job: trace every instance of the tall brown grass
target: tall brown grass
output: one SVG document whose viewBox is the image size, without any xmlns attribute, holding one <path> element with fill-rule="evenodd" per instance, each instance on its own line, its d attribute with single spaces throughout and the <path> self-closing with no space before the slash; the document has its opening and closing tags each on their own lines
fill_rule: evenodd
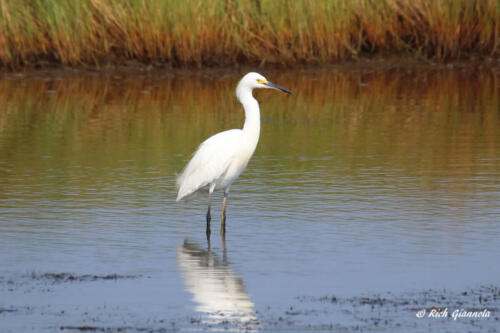
<svg viewBox="0 0 500 333">
<path fill-rule="evenodd" d="M 69 1 L 65 0 L 0 0 L 0 63 L 2 67 L 38 66 L 48 62 L 72 66 L 99 66 L 109 64 L 122 64 L 132 60 L 147 64 L 190 65 L 199 66 L 249 64 L 277 64 L 287 66 L 299 64 L 325 64 L 366 55 L 381 54 L 407 55 L 434 59 L 440 61 L 475 56 L 500 56 L 500 0 L 293 0 L 182 0 L 118 0 L 114 1 L 98 0 Z"/>
</svg>

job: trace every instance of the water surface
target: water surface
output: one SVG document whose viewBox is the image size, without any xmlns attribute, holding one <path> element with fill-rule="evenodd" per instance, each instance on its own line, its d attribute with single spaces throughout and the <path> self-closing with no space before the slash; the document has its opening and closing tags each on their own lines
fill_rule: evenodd
<svg viewBox="0 0 500 333">
<path fill-rule="evenodd" d="M 381 293 L 416 294 L 429 289 L 456 292 L 498 284 L 500 269 L 495 260 L 500 249 L 500 78 L 498 72 L 423 68 L 384 70 L 337 69 L 262 73 L 270 80 L 294 91 L 291 97 L 272 90 L 254 92 L 261 104 L 262 120 L 260 143 L 247 170 L 232 187 L 228 204 L 227 238 L 225 250 L 218 234 L 221 197 L 217 195 L 214 204 L 211 249 L 207 248 L 204 232 L 206 198 L 187 203 L 176 203 L 175 175 L 181 171 L 200 142 L 216 132 L 242 126 L 244 114 L 233 93 L 241 73 L 227 72 L 83 75 L 4 75 L 0 81 L 0 319 L 7 330 L 76 328 L 85 326 L 130 329 L 206 329 L 217 327 L 252 330 L 272 330 L 281 325 L 303 329 L 309 324 L 359 326 L 359 317 L 340 311 L 320 312 L 295 320 L 293 307 L 303 297 L 321 298 L 326 295 L 348 298 Z M 414 312 L 407 310 L 397 316 L 415 318 Z M 103 278 L 116 273 L 117 279 Z M 96 279 L 81 279 L 90 274 Z"/>
</svg>

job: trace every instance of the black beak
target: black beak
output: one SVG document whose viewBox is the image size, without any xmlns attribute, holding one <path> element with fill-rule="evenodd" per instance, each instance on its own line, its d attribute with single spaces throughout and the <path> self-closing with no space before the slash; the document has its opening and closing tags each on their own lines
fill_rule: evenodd
<svg viewBox="0 0 500 333">
<path fill-rule="evenodd" d="M 292 94 L 292 92 L 291 91 L 277 85 L 271 82 L 267 81 L 267 82 L 263 84 L 271 88 L 279 90 L 288 94 Z"/>
</svg>

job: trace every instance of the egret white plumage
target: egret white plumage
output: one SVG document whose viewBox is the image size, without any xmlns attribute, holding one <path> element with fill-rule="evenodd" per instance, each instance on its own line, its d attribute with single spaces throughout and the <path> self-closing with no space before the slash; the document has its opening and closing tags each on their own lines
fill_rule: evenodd
<svg viewBox="0 0 500 333">
<path fill-rule="evenodd" d="M 210 221 L 211 195 L 216 190 L 224 190 L 224 196 L 221 217 L 221 234 L 225 235 L 226 203 L 231 184 L 236 180 L 245 169 L 255 150 L 259 139 L 260 131 L 260 113 L 259 104 L 252 94 L 254 88 L 270 88 L 279 90 L 286 93 L 291 94 L 292 92 L 269 81 L 263 76 L 254 72 L 249 72 L 239 82 L 236 89 L 236 97 L 243 106 L 245 113 L 245 121 L 242 129 L 232 129 L 213 135 L 201 143 L 182 173 L 177 179 L 178 192 L 177 201 L 189 198 L 203 192 L 208 193 L 208 208 L 206 218 L 207 224 L 206 231 L 208 238 L 210 234 Z"/>
</svg>

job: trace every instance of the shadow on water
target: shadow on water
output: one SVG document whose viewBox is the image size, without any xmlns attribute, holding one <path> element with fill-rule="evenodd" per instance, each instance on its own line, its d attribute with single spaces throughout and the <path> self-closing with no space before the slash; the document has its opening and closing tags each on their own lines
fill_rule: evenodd
<svg viewBox="0 0 500 333">
<path fill-rule="evenodd" d="M 234 272 L 227 259 L 227 248 L 223 249 L 222 258 L 216 255 L 210 247 L 204 249 L 189 240 L 185 240 L 183 245 L 178 247 L 177 256 L 178 265 L 183 274 L 186 288 L 193 295 L 193 299 L 197 304 L 195 310 L 201 314 L 200 324 L 205 325 L 220 325 L 233 328 L 243 328 L 247 330 L 257 330 L 260 326 L 254 309 L 254 305 L 245 289 L 244 281 Z"/>
</svg>

